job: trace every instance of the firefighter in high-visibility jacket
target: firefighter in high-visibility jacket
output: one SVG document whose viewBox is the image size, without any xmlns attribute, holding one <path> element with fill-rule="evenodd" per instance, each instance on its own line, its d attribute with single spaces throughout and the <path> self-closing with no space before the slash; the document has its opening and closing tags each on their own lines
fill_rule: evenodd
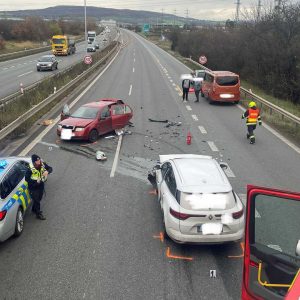
<svg viewBox="0 0 300 300">
<path fill-rule="evenodd" d="M 44 185 L 47 179 L 48 174 L 52 173 L 53 169 L 49 165 L 42 161 L 38 155 L 34 154 L 31 156 L 33 162 L 29 164 L 29 167 L 25 175 L 25 179 L 28 183 L 29 192 L 31 197 L 33 201 L 32 212 L 35 213 L 37 218 L 41 220 L 45 220 L 46 219 L 42 212 L 40 208 L 40 203 L 44 193 Z"/>
<path fill-rule="evenodd" d="M 246 118 L 246 123 L 248 131 L 247 135 L 247 139 L 250 139 L 250 144 L 254 144 L 255 142 L 255 138 L 254 131 L 256 128 L 257 123 L 260 125 L 262 125 L 261 117 L 260 116 L 260 112 L 258 108 L 256 107 L 256 103 L 253 101 L 251 101 L 248 106 L 250 106 L 249 107 L 242 116 L 242 120 Z"/>
</svg>

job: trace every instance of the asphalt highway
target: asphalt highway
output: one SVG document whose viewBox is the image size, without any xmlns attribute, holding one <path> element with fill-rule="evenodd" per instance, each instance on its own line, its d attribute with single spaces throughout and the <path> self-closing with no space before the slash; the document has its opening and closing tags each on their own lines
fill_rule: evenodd
<svg viewBox="0 0 300 300">
<path fill-rule="evenodd" d="M 156 163 L 159 154 L 188 153 L 209 155 L 228 164 L 227 174 L 237 194 L 245 200 L 246 184 L 252 184 L 299 191 L 300 160 L 298 153 L 265 127 L 257 128 L 257 143 L 251 146 L 246 139 L 246 126 L 241 120 L 242 111 L 240 107 L 229 104 L 210 105 L 205 99 L 200 99 L 200 103 L 194 103 L 195 97 L 191 94 L 189 103 L 183 103 L 180 94 L 180 75 L 191 71 L 162 50 L 135 34 L 127 31 L 122 31 L 124 47 L 108 69 L 71 109 L 103 97 L 119 97 L 131 106 L 134 112 L 133 127 L 128 128 L 132 133 L 123 136 L 121 147 L 118 153 L 118 137 L 111 139 L 100 137 L 97 143 L 88 146 L 85 142 L 60 142 L 56 135 L 55 126 L 33 146 L 28 155 L 37 153 L 54 168 L 54 173 L 49 177 L 42 205 L 47 220 L 42 222 L 30 214 L 26 217 L 25 232 L 17 239 L 12 238 L 0 245 L 0 290 L 2 299 L 218 299 L 240 299 L 242 272 L 242 245 L 238 243 L 209 246 L 179 245 L 169 240 L 161 239 L 162 225 L 161 213 L 151 186 L 147 181 L 147 173 Z M 181 126 L 166 127 L 164 123 L 149 122 L 149 119 L 183 122 Z M 105 162 L 96 162 L 94 156 L 96 150 L 103 150 L 109 159 Z M 185 144 L 188 130 L 192 135 L 192 145 Z M 216 271 L 216 278 L 210 278 L 211 269 Z M 23 148 L 22 144 L 15 154 L 19 154 Z M 114 160 L 118 162 L 115 170 Z"/>
<path fill-rule="evenodd" d="M 20 90 L 20 85 L 22 84 L 24 88 L 42 79 L 58 72 L 62 70 L 66 69 L 77 62 L 83 59 L 86 54 L 86 44 L 83 42 L 79 42 L 81 43 L 76 44 L 76 53 L 69 56 L 57 56 L 58 64 L 58 70 L 50 71 L 47 70 L 39 72 L 37 71 L 36 66 L 37 62 L 40 57 L 44 55 L 48 55 L 52 54 L 51 50 L 44 52 L 32 55 L 26 56 L 21 58 L 0 62 L 0 99 L 5 97 Z M 100 48 L 98 51 L 102 49 L 106 46 L 108 42 L 103 42 L 103 36 L 98 36 Z M 117 33 L 112 29 L 110 35 L 114 35 Z M 108 34 L 105 35 L 108 37 Z"/>
</svg>

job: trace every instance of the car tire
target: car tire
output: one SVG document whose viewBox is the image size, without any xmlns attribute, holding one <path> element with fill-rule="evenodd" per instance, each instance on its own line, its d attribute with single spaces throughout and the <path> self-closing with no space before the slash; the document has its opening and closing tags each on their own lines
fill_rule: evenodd
<svg viewBox="0 0 300 300">
<path fill-rule="evenodd" d="M 239 104 L 239 101 L 234 101 L 234 105 L 235 103 L 236 105 Z"/>
<path fill-rule="evenodd" d="M 53 70 L 55 69 L 53 65 L 52 64 L 51 71 L 55 71 Z"/>
<path fill-rule="evenodd" d="M 97 141 L 98 137 L 98 133 L 96 129 L 94 129 L 90 131 L 88 138 L 89 142 L 93 143 L 93 142 Z"/>
<path fill-rule="evenodd" d="M 40 70 L 41 69 L 37 68 L 37 71 L 40 72 Z"/>
<path fill-rule="evenodd" d="M 21 208 L 22 207 L 19 207 L 17 212 L 16 219 L 15 228 L 14 237 L 17 237 L 21 235 L 23 231 L 24 227 L 24 217 L 23 212 Z"/>
<path fill-rule="evenodd" d="M 56 66 L 56 71 L 58 68 L 58 63 Z"/>
</svg>

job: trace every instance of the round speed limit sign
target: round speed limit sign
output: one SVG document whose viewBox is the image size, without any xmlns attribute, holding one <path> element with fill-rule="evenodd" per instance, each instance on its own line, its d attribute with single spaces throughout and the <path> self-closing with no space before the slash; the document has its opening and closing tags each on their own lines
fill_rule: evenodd
<svg viewBox="0 0 300 300">
<path fill-rule="evenodd" d="M 203 55 L 199 57 L 199 62 L 200 64 L 204 64 L 208 61 L 207 60 L 206 56 Z"/>
<path fill-rule="evenodd" d="M 84 63 L 89 65 L 90 64 L 92 63 L 92 56 L 88 55 L 87 54 L 84 58 Z"/>
</svg>

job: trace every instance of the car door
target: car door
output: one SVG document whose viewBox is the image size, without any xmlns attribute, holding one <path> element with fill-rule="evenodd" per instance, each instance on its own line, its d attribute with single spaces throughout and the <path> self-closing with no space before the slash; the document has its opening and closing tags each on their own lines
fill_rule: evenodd
<svg viewBox="0 0 300 300">
<path fill-rule="evenodd" d="M 297 298 L 291 298 L 292 291 L 296 289 L 300 290 L 300 277 L 299 273 L 300 267 L 300 193 L 295 193 L 253 186 L 248 186 L 245 237 L 245 246 L 242 295 L 242 300 L 263 299 L 271 300 L 286 299 L 299 299 L 300 293 Z"/>
<path fill-rule="evenodd" d="M 129 121 L 132 117 L 133 115 L 132 110 L 128 105 L 122 104 L 116 104 L 111 106 L 112 126 L 113 130 L 122 128 L 126 125 L 127 125 Z"/>
<path fill-rule="evenodd" d="M 110 110 L 108 106 L 105 106 L 100 112 L 98 124 L 97 128 L 99 133 L 102 134 L 108 133 L 109 132 L 113 130 L 112 127 L 112 119 Z"/>
</svg>

